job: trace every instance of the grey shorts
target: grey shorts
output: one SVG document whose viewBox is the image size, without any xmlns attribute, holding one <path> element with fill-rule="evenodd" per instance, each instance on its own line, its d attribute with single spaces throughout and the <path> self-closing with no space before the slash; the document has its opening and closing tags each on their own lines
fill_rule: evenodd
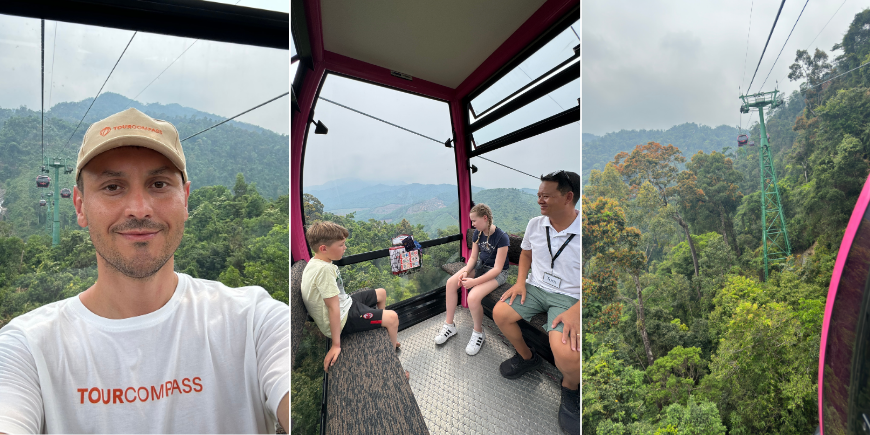
<svg viewBox="0 0 870 435">
<path fill-rule="evenodd" d="M 490 271 L 493 268 L 481 265 L 478 265 L 474 270 L 475 273 L 474 277 L 479 277 Z M 503 269 L 495 278 L 499 286 L 503 285 L 506 281 L 507 274 L 507 270 Z"/>
</svg>

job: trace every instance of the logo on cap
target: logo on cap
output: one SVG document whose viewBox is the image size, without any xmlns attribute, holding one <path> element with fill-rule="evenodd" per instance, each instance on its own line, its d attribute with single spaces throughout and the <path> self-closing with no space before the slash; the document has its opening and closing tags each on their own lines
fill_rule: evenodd
<svg viewBox="0 0 870 435">
<path fill-rule="evenodd" d="M 111 130 L 111 127 L 106 127 L 100 131 L 100 135 L 102 136 L 106 136 Z"/>
</svg>

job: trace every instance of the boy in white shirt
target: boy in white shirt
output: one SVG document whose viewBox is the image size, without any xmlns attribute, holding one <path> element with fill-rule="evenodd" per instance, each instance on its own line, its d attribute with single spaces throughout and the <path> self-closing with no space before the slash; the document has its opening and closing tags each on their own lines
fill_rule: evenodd
<svg viewBox="0 0 870 435">
<path fill-rule="evenodd" d="M 349 235 L 347 229 L 332 222 L 324 221 L 313 223 L 306 232 L 306 238 L 315 255 L 307 264 L 302 275 L 301 290 L 302 297 L 307 310 L 323 334 L 332 339 L 332 346 L 324 359 L 324 370 L 327 371 L 336 361 L 341 351 L 340 337 L 342 333 L 354 333 L 383 327 L 387 329 L 390 340 L 396 349 L 401 345 L 397 340 L 399 320 L 395 311 L 385 310 L 386 298 L 386 291 L 382 288 L 359 291 L 349 296 L 345 291 L 338 267 L 331 262 L 340 260 L 347 248 L 345 242 Z"/>
</svg>

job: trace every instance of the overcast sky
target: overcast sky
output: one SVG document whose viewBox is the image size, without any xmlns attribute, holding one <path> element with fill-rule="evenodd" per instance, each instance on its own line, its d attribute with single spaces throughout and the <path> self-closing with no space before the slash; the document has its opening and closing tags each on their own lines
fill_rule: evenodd
<svg viewBox="0 0 870 435">
<path fill-rule="evenodd" d="M 132 98 L 144 103 L 178 104 L 225 117 L 231 117 L 279 95 L 289 90 L 289 51 L 231 44 L 200 40 L 191 47 L 195 40 L 140 32 L 136 35 L 102 92 L 114 92 Z M 45 40 L 45 109 L 59 102 L 78 101 L 94 97 L 135 32 L 51 21 L 46 21 Z M 0 108 L 24 107 L 40 110 L 40 20 L 0 15 Z M 260 126 L 282 134 L 289 134 L 289 97 L 285 97 L 236 119 Z M 274 0 L 241 0 L 238 5 L 289 12 L 289 2 Z M 188 51 L 152 84 L 144 88 L 189 47 Z M 239 0 L 219 1 L 234 4 Z"/>
<path fill-rule="evenodd" d="M 735 127 L 740 121 L 738 87 L 746 92 L 780 5 L 779 1 L 740 0 L 721 2 L 663 0 L 637 1 L 583 2 L 583 96 L 584 132 L 599 135 L 624 129 L 664 129 L 687 122 L 716 126 L 724 124 Z M 789 95 L 799 84 L 787 80 L 788 66 L 794 62 L 796 50 L 809 48 L 810 54 L 817 47 L 828 53 L 831 59 L 842 52 L 831 53 L 832 46 L 841 41 L 855 15 L 869 5 L 865 2 L 854 0 L 809 1 L 775 67 L 774 62 L 805 3 L 800 1 L 786 2 L 751 88 L 751 93 L 773 90 L 778 79 L 780 90 Z M 742 115 L 743 126 L 749 125 L 749 115 Z M 759 86 L 774 67 L 763 89 Z"/>
</svg>

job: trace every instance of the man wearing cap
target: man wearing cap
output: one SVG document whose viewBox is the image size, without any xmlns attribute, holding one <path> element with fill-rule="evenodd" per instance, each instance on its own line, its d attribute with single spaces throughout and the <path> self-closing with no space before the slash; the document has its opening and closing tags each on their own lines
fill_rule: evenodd
<svg viewBox="0 0 870 435">
<path fill-rule="evenodd" d="M 229 288 L 218 282 L 198 279 L 174 271 L 174 254 L 182 239 L 190 189 L 183 152 L 176 128 L 167 122 L 153 119 L 135 109 L 128 109 L 93 124 L 85 134 L 78 158 L 74 202 L 79 226 L 87 227 L 97 254 L 97 283 L 75 297 L 49 304 L 16 318 L 0 330 L 0 433 L 274 433 L 276 419 L 287 429 L 289 420 L 289 310 L 285 304 L 274 300 L 260 287 Z"/>
</svg>

